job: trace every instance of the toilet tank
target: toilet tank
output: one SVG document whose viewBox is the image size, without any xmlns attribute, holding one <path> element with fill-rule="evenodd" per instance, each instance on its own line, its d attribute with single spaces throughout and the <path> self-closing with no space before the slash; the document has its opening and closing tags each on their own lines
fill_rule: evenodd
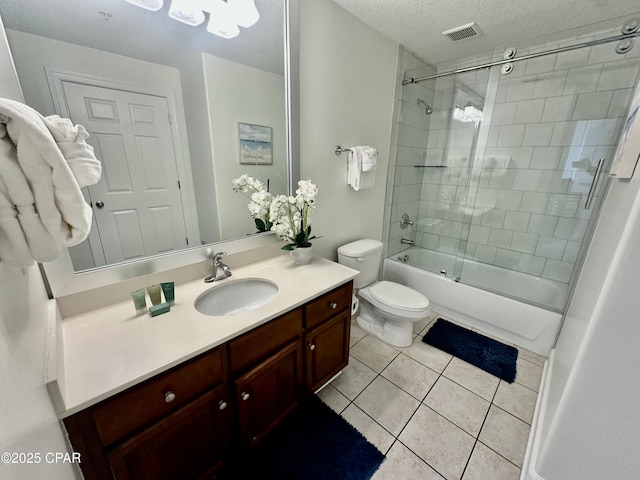
<svg viewBox="0 0 640 480">
<path fill-rule="evenodd" d="M 376 281 L 378 276 L 383 246 L 382 242 L 370 239 L 364 239 L 349 243 L 338 248 L 338 262 L 360 272 L 354 279 L 354 289 L 362 288 Z"/>
</svg>

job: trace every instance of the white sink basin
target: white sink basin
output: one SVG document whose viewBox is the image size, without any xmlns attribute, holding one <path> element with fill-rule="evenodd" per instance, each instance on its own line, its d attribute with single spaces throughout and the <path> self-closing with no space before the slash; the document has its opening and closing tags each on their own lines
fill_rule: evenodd
<svg viewBox="0 0 640 480">
<path fill-rule="evenodd" d="M 198 296 L 194 303 L 196 310 L 203 314 L 213 316 L 225 316 L 234 315 L 255 309 L 267 303 L 276 296 L 279 290 L 277 285 L 270 281 L 262 279 L 243 279 L 229 282 L 223 280 L 221 284 L 217 285 Z"/>
</svg>

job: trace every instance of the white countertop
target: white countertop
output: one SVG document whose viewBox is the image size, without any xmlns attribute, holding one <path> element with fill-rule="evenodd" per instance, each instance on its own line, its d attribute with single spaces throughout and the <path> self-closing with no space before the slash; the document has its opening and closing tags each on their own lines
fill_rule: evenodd
<svg viewBox="0 0 640 480">
<path fill-rule="evenodd" d="M 56 410 L 60 418 L 66 417 L 204 352 L 280 315 L 354 278 L 358 272 L 347 267 L 317 256 L 307 265 L 295 265 L 288 255 L 282 254 L 270 259 L 233 269 L 233 276 L 221 281 L 207 284 L 201 279 L 175 286 L 176 302 L 170 312 L 153 317 L 148 314 L 136 317 L 133 301 L 129 297 L 120 303 L 63 319 L 55 335 L 62 335 L 62 342 L 58 341 L 57 362 L 57 387 L 62 398 L 57 400 Z M 232 316 L 216 317 L 201 314 L 194 307 L 194 300 L 204 291 L 244 278 L 265 278 L 278 285 L 279 291 L 275 298 L 257 309 Z"/>
</svg>

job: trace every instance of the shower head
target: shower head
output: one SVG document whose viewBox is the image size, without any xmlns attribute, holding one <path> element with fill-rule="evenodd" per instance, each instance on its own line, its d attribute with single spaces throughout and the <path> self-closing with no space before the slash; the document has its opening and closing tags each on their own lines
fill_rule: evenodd
<svg viewBox="0 0 640 480">
<path fill-rule="evenodd" d="M 418 97 L 417 104 L 425 107 L 425 113 L 426 115 L 430 115 L 433 111 L 430 105 L 428 104 L 423 100 L 419 98 Z"/>
</svg>

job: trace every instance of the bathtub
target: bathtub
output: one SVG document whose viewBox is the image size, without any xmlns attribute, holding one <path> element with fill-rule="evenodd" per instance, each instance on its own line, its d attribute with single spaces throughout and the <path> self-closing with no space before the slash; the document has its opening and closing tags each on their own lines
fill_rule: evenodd
<svg viewBox="0 0 640 480">
<path fill-rule="evenodd" d="M 384 260 L 382 278 L 406 285 L 419 291 L 429 299 L 432 310 L 459 322 L 505 341 L 527 349 L 547 357 L 554 344 L 563 314 L 465 284 L 481 284 L 486 288 L 514 295 L 523 290 L 534 294 L 531 301 L 558 309 L 563 309 L 567 293 L 566 286 L 557 282 L 465 259 L 461 275 L 463 279 L 460 283 L 446 277 L 412 265 L 417 264 L 438 270 L 446 270 L 451 275 L 457 257 L 420 248 L 414 247 Z M 408 254 L 410 264 L 396 259 Z"/>
</svg>

